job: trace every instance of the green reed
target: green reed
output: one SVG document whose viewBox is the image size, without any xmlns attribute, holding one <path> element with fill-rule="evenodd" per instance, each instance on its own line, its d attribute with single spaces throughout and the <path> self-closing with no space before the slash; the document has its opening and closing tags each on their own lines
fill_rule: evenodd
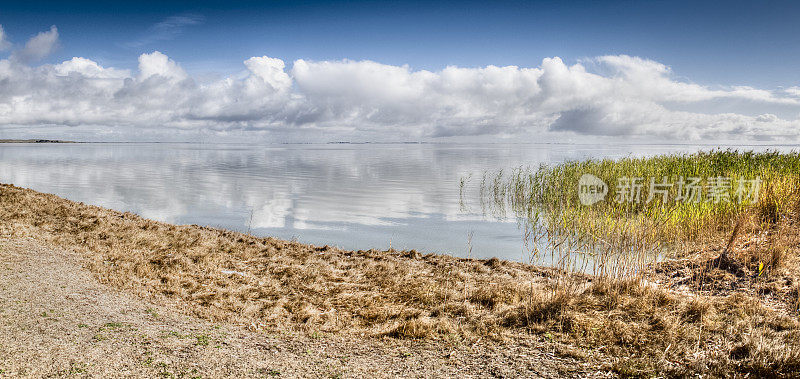
<svg viewBox="0 0 800 379">
<path fill-rule="evenodd" d="M 796 210 L 800 196 L 800 153 L 760 152 L 729 150 L 716 150 L 689 154 L 672 154 L 641 158 L 605 159 L 590 159 L 496 173 L 486 173 L 481 182 L 481 204 L 485 212 L 499 214 L 509 210 L 524 220 L 525 240 L 533 259 L 539 259 L 544 251 L 559 266 L 574 270 L 576 265 L 593 265 L 587 269 L 608 276 L 624 276 L 640 270 L 644 264 L 678 245 L 729 232 L 732 224 L 743 215 L 748 215 L 763 223 L 772 223 Z M 584 174 L 591 174 L 606 183 L 608 192 L 604 200 L 591 205 L 581 204 L 579 181 Z M 652 189 L 659 190 L 651 198 Z M 613 266 L 614 272 L 605 272 Z"/>
</svg>

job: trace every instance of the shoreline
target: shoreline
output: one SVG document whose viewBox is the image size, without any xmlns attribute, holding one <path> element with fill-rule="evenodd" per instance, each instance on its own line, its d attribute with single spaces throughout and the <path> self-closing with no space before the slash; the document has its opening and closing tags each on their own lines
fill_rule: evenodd
<svg viewBox="0 0 800 379">
<path fill-rule="evenodd" d="M 596 146 L 596 143 L 588 142 L 480 142 L 459 141 L 455 142 L 451 141 L 446 142 L 428 141 L 370 141 L 356 142 L 338 141 L 316 142 L 247 142 L 237 141 L 219 142 L 195 141 L 78 141 L 51 139 L 0 139 L 0 143 L 43 143 L 92 144 L 193 144 L 216 145 L 242 144 L 251 145 L 274 145 L 278 146 L 285 145 L 490 145 L 515 145 L 548 146 L 552 145 L 561 146 Z M 685 143 L 678 142 L 666 143 L 639 141 L 635 142 L 619 143 L 628 146 L 698 146 L 710 148 L 709 150 L 728 148 L 749 147 L 800 147 L 800 143 L 760 143 L 756 141 L 748 143 L 738 143 L 734 141 L 727 143 Z"/>
<path fill-rule="evenodd" d="M 81 142 L 61 140 L 39 139 L 0 139 L 0 143 L 81 143 Z"/>
<path fill-rule="evenodd" d="M 786 375 L 796 370 L 800 353 L 800 324 L 790 308 L 791 285 L 785 285 L 797 275 L 793 265 L 760 281 L 714 269 L 704 271 L 702 267 L 724 247 L 715 244 L 691 257 L 655 265 L 641 281 L 604 281 L 515 262 L 458 258 L 410 251 L 347 250 L 306 244 L 193 225 L 173 225 L 144 219 L 139 216 L 66 200 L 55 196 L 4 184 L 0 186 L 0 232 L 10 240 L 29 239 L 75 252 L 84 266 L 101 285 L 202 320 L 245 328 L 254 333 L 285 333 L 309 336 L 333 336 L 352 341 L 422 341 L 436 349 L 458 346 L 478 346 L 513 351 L 539 340 L 539 348 L 559 350 L 559 357 L 573 360 L 570 364 L 623 375 L 687 375 L 695 372 L 719 377 L 728 372 Z M 777 235 L 791 239 L 787 246 L 794 265 L 800 233 L 795 225 L 789 225 Z M 770 241 L 743 237 L 735 248 L 743 251 L 770 246 Z M 769 346 L 747 338 L 747 330 L 759 330 L 760 340 L 771 341 Z M 713 286 L 691 287 L 696 278 L 714 278 Z M 748 354 L 734 353 L 746 347 Z"/>
</svg>

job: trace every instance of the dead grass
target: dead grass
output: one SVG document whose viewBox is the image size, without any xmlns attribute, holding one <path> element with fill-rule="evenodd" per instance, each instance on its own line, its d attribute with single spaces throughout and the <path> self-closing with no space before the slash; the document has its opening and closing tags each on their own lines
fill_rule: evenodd
<svg viewBox="0 0 800 379">
<path fill-rule="evenodd" d="M 84 253 L 86 264 L 101 282 L 211 320 L 243 324 L 257 330 L 286 330 L 347 335 L 355 337 L 386 336 L 470 344 L 481 340 L 497 344 L 510 343 L 523 334 L 534 333 L 567 345 L 572 356 L 591 356 L 601 368 L 632 376 L 705 374 L 719 377 L 745 373 L 767 376 L 790 376 L 800 371 L 800 325 L 797 318 L 800 284 L 798 257 L 798 227 L 788 220 L 766 229 L 749 228 L 733 242 L 731 252 L 744 271 L 738 275 L 709 264 L 725 247 L 725 241 L 703 246 L 683 259 L 659 264 L 638 280 L 609 280 L 505 261 L 464 259 L 406 251 L 349 251 L 196 226 L 176 226 L 144 219 L 134 215 L 77 203 L 9 185 L 0 185 L 0 233 L 12 236 L 30 236 Z"/>
<path fill-rule="evenodd" d="M 53 243 L 86 252 L 89 267 L 102 282 L 146 296 L 177 302 L 194 314 L 214 320 L 248 324 L 260 329 L 285 329 L 377 335 L 384 334 L 435 338 L 451 335 L 478 338 L 487 334 L 502 338 L 496 312 L 525 298 L 522 287 L 545 280 L 543 273 L 554 271 L 510 262 L 472 260 L 391 250 L 346 251 L 326 246 L 321 247 L 270 238 L 260 238 L 230 231 L 194 226 L 176 226 L 144 219 L 129 213 L 122 213 L 68 201 L 52 196 L 10 186 L 2 186 L 0 215 L 4 232 L 13 235 L 33 235 Z"/>
</svg>

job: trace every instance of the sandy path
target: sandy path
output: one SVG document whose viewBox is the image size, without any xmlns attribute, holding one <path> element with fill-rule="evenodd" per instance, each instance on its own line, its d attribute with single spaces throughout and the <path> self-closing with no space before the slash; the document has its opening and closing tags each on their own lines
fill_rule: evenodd
<svg viewBox="0 0 800 379">
<path fill-rule="evenodd" d="M 268 334 L 230 325 L 217 325 L 182 314 L 177 310 L 155 305 L 101 286 L 81 265 L 79 256 L 72 252 L 50 247 L 30 239 L 10 239 L 0 237 L 0 376 L 48 377 L 53 376 L 128 377 L 393 377 L 463 377 L 467 376 L 530 377 L 587 376 L 585 364 L 557 356 L 551 347 L 534 342 L 509 345 L 448 346 L 441 344 L 380 339 L 348 340 L 340 336 L 325 336 L 317 338 L 301 335 Z"/>
</svg>

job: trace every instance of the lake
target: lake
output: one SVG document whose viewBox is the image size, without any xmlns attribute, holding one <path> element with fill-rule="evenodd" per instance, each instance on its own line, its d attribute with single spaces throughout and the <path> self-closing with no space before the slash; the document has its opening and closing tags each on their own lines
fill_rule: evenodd
<svg viewBox="0 0 800 379">
<path fill-rule="evenodd" d="M 85 143 L 81 144 L 0 144 L 0 181 L 99 206 L 136 213 L 144 217 L 171 223 L 206 225 L 320 245 L 333 245 L 348 249 L 395 248 L 482 258 L 495 257 L 512 260 L 524 260 L 522 238 L 515 218 L 483 215 L 477 193 L 482 175 L 487 172 L 585 158 L 640 156 L 671 152 L 691 152 L 709 149 L 713 146 L 677 145 L 621 145 L 609 146 L 558 144 L 305 144 L 267 145 L 168 143 Z M 467 177 L 464 200 L 460 201 L 460 180 Z M 740 146 L 737 148 L 761 150 L 764 146 Z"/>
</svg>

